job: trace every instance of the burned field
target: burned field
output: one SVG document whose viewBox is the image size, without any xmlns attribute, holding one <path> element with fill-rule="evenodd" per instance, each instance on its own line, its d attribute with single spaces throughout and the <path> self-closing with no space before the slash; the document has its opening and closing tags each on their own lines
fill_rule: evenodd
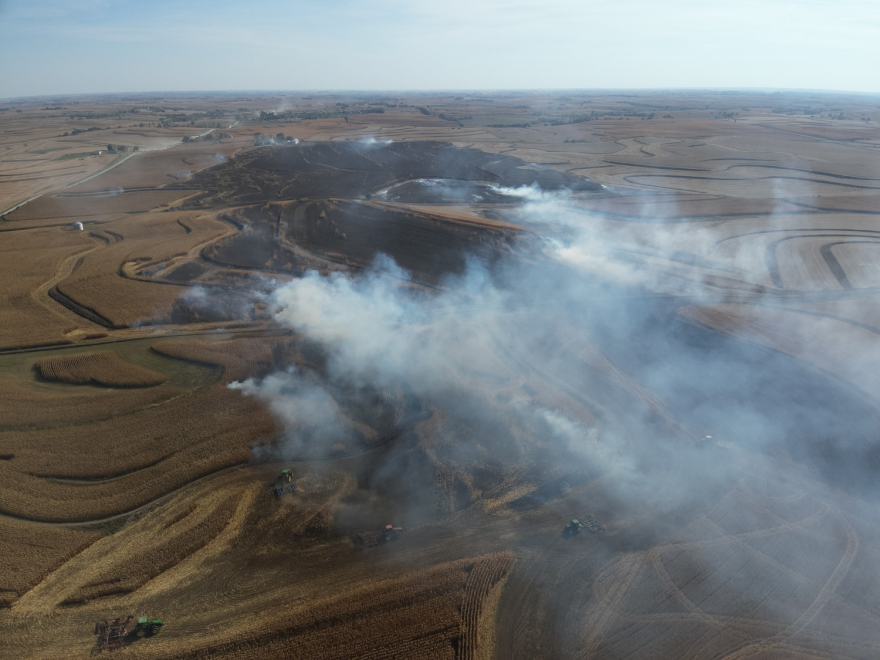
<svg viewBox="0 0 880 660">
<path fill-rule="evenodd" d="M 445 275 L 462 273 L 466 256 L 494 261 L 515 249 L 529 249 L 522 228 L 491 219 L 499 216 L 490 210 L 497 202 L 512 204 L 518 199 L 493 190 L 534 186 L 550 190 L 602 191 L 600 187 L 582 178 L 527 164 L 521 160 L 433 142 L 379 143 L 355 141 L 311 144 L 257 151 L 204 172 L 187 184 L 209 192 L 189 198 L 183 208 L 222 208 L 235 205 L 236 210 L 220 217 L 240 230 L 202 253 L 203 259 L 213 264 L 245 270 L 296 274 L 339 266 L 364 269 L 380 254 L 388 255 L 420 283 L 435 285 Z M 420 204 L 448 203 L 441 189 L 447 181 L 482 191 L 488 202 L 482 217 L 457 216 L 453 207 L 445 214 L 417 209 Z M 480 193 L 464 193 L 465 199 L 452 198 L 452 206 L 470 205 Z M 389 193 L 390 187 L 407 186 L 408 194 Z M 202 272 L 195 266 L 175 277 Z M 402 199 L 416 207 L 400 208 Z"/>
<path fill-rule="evenodd" d="M 81 658 L 93 651 L 134 658 L 874 658 L 880 648 L 876 503 L 880 417 L 874 246 L 876 136 L 873 125 L 791 116 L 757 93 L 736 123 L 714 117 L 730 114 L 729 99 L 706 94 L 688 102 L 702 110 L 638 117 L 628 97 L 440 98 L 387 105 L 388 113 L 261 124 L 245 118 L 221 140 L 179 143 L 143 152 L 80 185 L 50 191 L 4 216 L 0 231 L 5 302 L 0 330 L 0 657 Z M 301 141 L 254 147 L 252 136 L 281 130 Z M 659 107 L 681 101 L 645 93 L 640 102 Z M 77 172 L 91 176 L 97 164 L 75 160 Z M 867 113 L 859 98 L 834 102 Z"/>
<path fill-rule="evenodd" d="M 259 150 L 200 173 L 186 184 L 208 192 L 204 198 L 195 198 L 192 203 L 237 205 L 275 200 L 330 198 L 351 199 L 364 198 L 380 193 L 391 185 L 420 180 L 451 180 L 461 182 L 485 183 L 513 187 L 537 185 L 546 190 L 572 189 L 598 191 L 600 187 L 583 178 L 527 163 L 518 158 L 492 154 L 437 142 L 383 142 L 355 140 L 354 141 L 319 143 Z M 433 197 L 427 192 L 421 201 L 429 202 Z"/>
</svg>

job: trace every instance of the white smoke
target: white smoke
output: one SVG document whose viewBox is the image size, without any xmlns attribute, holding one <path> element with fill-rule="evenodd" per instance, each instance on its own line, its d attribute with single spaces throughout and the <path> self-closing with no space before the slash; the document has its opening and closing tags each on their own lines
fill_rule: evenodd
<svg viewBox="0 0 880 660">
<path fill-rule="evenodd" d="M 394 143 L 392 139 L 385 139 L 377 138 L 373 136 L 365 136 L 357 139 L 357 144 L 367 147 L 382 146 Z"/>
<path fill-rule="evenodd" d="M 723 367 L 740 359 L 687 353 L 681 345 L 667 342 L 661 328 L 640 327 L 631 320 L 644 315 L 637 302 L 614 301 L 623 291 L 686 295 L 689 304 L 715 303 L 720 295 L 701 278 L 712 276 L 712 266 L 685 266 L 671 258 L 688 246 L 696 256 L 719 237 L 711 226 L 617 222 L 585 210 L 575 194 L 565 191 L 549 193 L 533 186 L 503 190 L 527 200 L 514 217 L 519 223 L 540 229 L 546 240 L 537 261 L 503 260 L 493 267 L 471 259 L 464 274 L 446 279 L 438 292 L 409 287 L 409 275 L 387 257 L 379 257 L 370 269 L 358 274 L 312 272 L 276 287 L 268 298 L 274 319 L 326 354 L 324 380 L 295 371 L 282 371 L 267 379 L 230 386 L 265 400 L 286 424 L 292 454 L 309 442 L 325 443 L 344 434 L 346 412 L 336 395 L 341 382 L 358 389 L 383 390 L 400 385 L 429 402 L 442 400 L 452 411 L 462 410 L 458 401 L 484 401 L 495 411 L 501 406 L 489 378 L 478 375 L 491 373 L 500 340 L 510 359 L 525 365 L 534 365 L 533 351 L 542 356 L 539 368 L 550 374 L 568 369 L 572 359 L 580 360 L 585 392 L 612 386 L 628 392 L 638 403 L 625 413 L 630 431 L 605 432 L 598 442 L 594 423 L 586 423 L 566 409 L 549 409 L 538 400 L 508 398 L 507 413 L 518 425 L 538 432 L 564 456 L 589 456 L 589 462 L 621 469 L 635 469 L 631 462 L 607 458 L 629 444 L 641 423 L 646 429 L 659 420 L 679 436 L 697 437 L 717 430 L 714 426 L 753 430 L 756 446 L 785 435 L 786 424 L 734 399 L 750 385 L 730 381 L 731 399 L 723 411 L 713 404 L 700 404 L 692 412 L 710 425 L 700 433 L 677 426 L 662 400 L 649 392 L 681 394 L 682 380 L 671 377 L 667 360 L 641 366 L 641 384 L 616 370 L 587 342 L 581 349 L 560 340 L 558 321 L 600 327 L 611 314 L 624 337 L 654 347 L 654 353 L 681 352 L 676 369 L 701 381 L 709 357 Z M 739 269 L 735 254 L 719 264 Z M 589 318 L 593 308 L 600 319 Z"/>
</svg>

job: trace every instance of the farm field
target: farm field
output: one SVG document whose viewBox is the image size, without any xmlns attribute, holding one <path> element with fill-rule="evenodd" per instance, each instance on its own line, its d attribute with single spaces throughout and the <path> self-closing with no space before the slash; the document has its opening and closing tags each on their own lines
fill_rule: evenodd
<svg viewBox="0 0 880 660">
<path fill-rule="evenodd" d="M 0 116 L 0 658 L 87 658 L 93 651 L 95 622 L 131 615 L 163 619 L 163 631 L 112 653 L 122 658 L 610 658 L 876 658 L 880 652 L 880 521 L 877 517 L 880 411 L 880 268 L 880 111 L 872 98 L 853 94 L 708 92 L 289 95 L 217 94 L 12 100 Z"/>
</svg>

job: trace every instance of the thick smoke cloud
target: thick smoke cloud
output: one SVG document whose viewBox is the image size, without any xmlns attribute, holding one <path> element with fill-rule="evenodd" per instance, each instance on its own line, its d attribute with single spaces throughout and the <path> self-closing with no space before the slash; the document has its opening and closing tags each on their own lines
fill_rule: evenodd
<svg viewBox="0 0 880 660">
<path fill-rule="evenodd" d="M 321 377 L 293 369 L 230 386 L 268 402 L 287 429 L 280 456 L 319 453 L 336 442 L 350 443 L 361 398 L 401 386 L 425 404 L 493 434 L 499 418 L 509 427 L 497 430 L 500 448 L 509 443 L 511 457 L 520 456 L 524 446 L 538 439 L 551 473 L 580 464 L 585 469 L 620 473 L 622 483 L 645 483 L 645 463 L 639 459 L 644 443 L 683 449 L 707 434 L 733 440 L 752 450 L 802 453 L 797 458 L 810 461 L 812 444 L 831 443 L 825 454 L 841 448 L 833 436 L 842 416 L 848 416 L 851 433 L 845 444 L 866 448 L 873 418 L 837 390 L 829 391 L 802 367 L 782 356 L 687 325 L 675 314 L 679 305 L 720 303 L 724 296 L 702 279 L 718 273 L 748 281 L 758 271 L 752 253 L 706 264 L 693 260 L 719 237 L 711 228 L 649 223 L 626 226 L 585 211 L 572 194 L 531 187 L 494 190 L 498 194 L 523 200 L 515 219 L 543 236 L 543 252 L 534 259 L 508 259 L 492 266 L 472 259 L 463 275 L 446 279 L 439 293 L 410 287 L 408 274 L 383 255 L 364 273 L 320 275 L 313 272 L 277 287 L 268 298 L 273 318 L 322 351 L 327 361 Z M 599 419 L 585 419 L 572 408 L 552 408 L 520 389 L 500 394 L 487 376 L 500 342 L 511 361 L 563 380 Z M 836 466 L 825 455 L 819 468 L 836 481 L 852 467 L 853 459 Z M 684 256 L 691 261 L 687 270 L 676 266 Z"/>
<path fill-rule="evenodd" d="M 718 271 L 747 283 L 762 275 L 763 261 L 747 250 L 705 265 L 699 259 L 719 237 L 710 227 L 617 223 L 584 211 L 574 196 L 528 188 L 495 192 L 523 199 L 516 220 L 543 238 L 543 249 L 491 265 L 472 259 L 463 275 L 446 279 L 438 292 L 412 286 L 406 273 L 385 256 L 362 274 L 308 274 L 277 287 L 266 297 L 274 318 L 324 355 L 323 370 L 290 369 L 230 386 L 266 402 L 283 422 L 286 434 L 280 445 L 256 458 L 287 459 L 333 454 L 333 447 L 363 444 L 363 429 L 356 425 L 379 394 L 402 388 L 421 403 L 418 425 L 405 415 L 394 418 L 403 432 L 358 475 L 359 493 L 341 504 L 336 521 L 338 532 L 359 530 L 374 510 L 377 524 L 393 519 L 409 527 L 462 518 L 447 517 L 466 510 L 476 515 L 540 510 L 549 518 L 594 513 L 611 529 L 589 546 L 598 566 L 613 566 L 652 547 L 675 547 L 676 560 L 731 590 L 768 580 L 766 563 L 741 541 L 729 543 L 742 562 L 731 562 L 726 541 L 701 543 L 708 537 L 787 524 L 768 510 L 785 512 L 786 498 L 767 506 L 748 484 L 767 484 L 812 507 L 812 497 L 841 507 L 835 487 L 875 501 L 877 414 L 858 397 L 791 357 L 691 325 L 677 313 L 682 306 L 709 305 L 724 299 L 708 278 Z M 791 603 L 768 599 L 759 608 L 760 619 L 782 626 L 791 620 Z M 582 598 L 541 595 L 573 613 L 584 607 L 607 608 L 582 592 Z M 560 628 L 560 644 L 579 648 L 580 619 Z M 796 568 L 823 564 L 822 545 L 801 551 Z M 761 288 L 752 290 L 752 304 L 762 303 Z M 712 434 L 719 443 L 699 440 Z"/>
<path fill-rule="evenodd" d="M 459 415 L 473 423 L 480 406 L 472 406 L 473 399 L 491 397 L 478 373 L 490 371 L 496 340 L 488 328 L 495 325 L 525 328 L 531 336 L 540 336 L 553 317 L 581 287 L 576 271 L 554 273 L 546 266 L 524 268 L 519 262 L 500 264 L 494 269 L 473 258 L 462 275 L 445 278 L 441 291 L 426 292 L 409 286 L 409 275 L 387 257 L 380 255 L 370 269 L 357 275 L 308 273 L 279 287 L 270 295 L 270 309 L 276 321 L 296 331 L 298 336 L 319 347 L 327 359 L 322 381 L 306 379 L 300 371 L 288 370 L 263 379 L 231 384 L 244 394 L 261 398 L 279 415 L 287 431 L 283 447 L 289 457 L 302 452 L 304 442 L 319 443 L 319 449 L 339 439 L 349 441 L 343 420 L 349 413 L 330 403 L 339 400 L 339 389 L 375 392 L 401 385 L 427 405 L 436 405 L 454 416 Z M 550 444 L 553 454 L 584 455 L 597 452 L 597 428 L 527 401 L 527 397 L 515 393 L 500 404 L 494 398 L 488 408 L 501 409 L 533 434 L 558 438 Z M 539 221 L 566 207 L 567 195 L 546 195 L 525 211 Z M 510 196 L 543 195 L 538 189 L 514 190 Z M 557 248 L 550 246 L 551 262 L 568 271 L 564 263 L 553 255 Z M 574 290 L 558 291 L 554 299 L 547 299 L 544 292 L 561 287 Z M 535 304 L 545 309 L 537 320 L 531 317 Z M 614 441 L 612 432 L 605 436 L 602 450 Z"/>
<path fill-rule="evenodd" d="M 447 277 L 436 291 L 417 286 L 393 260 L 382 255 L 363 273 L 308 274 L 272 288 L 264 297 L 272 317 L 320 355 L 321 360 L 229 386 L 267 403 L 283 423 L 285 435 L 277 446 L 257 452 L 257 459 L 283 460 L 341 455 L 363 446 L 370 456 L 342 464 L 356 473 L 360 491 L 342 502 L 336 520 L 339 533 L 365 529 L 370 511 L 412 527 L 446 520 L 456 525 L 499 513 L 511 516 L 540 507 L 547 519 L 595 513 L 611 532 L 590 539 L 596 567 L 667 544 L 676 560 L 734 592 L 756 582 L 778 589 L 757 544 L 751 546 L 738 535 L 782 528 L 839 509 L 829 520 L 857 515 L 850 493 L 876 504 L 878 414 L 847 382 L 870 381 L 880 392 L 880 378 L 858 372 L 862 365 L 838 365 L 836 383 L 796 358 L 815 357 L 797 329 L 780 321 L 772 330 L 790 340 L 789 356 L 688 323 L 679 310 L 736 301 L 766 312 L 791 292 L 772 289 L 762 242 L 718 242 L 731 233 L 708 222 L 652 222 L 650 205 L 642 209 L 643 222 L 622 222 L 587 211 L 576 193 L 528 187 L 459 188 L 442 180 L 413 184 L 440 189 L 444 198 L 484 193 L 503 203 L 510 220 L 529 229 L 528 247 L 490 265 L 473 257 L 461 275 Z M 810 528 L 799 538 L 796 564 L 781 555 L 774 567 L 794 575 L 804 567 L 804 594 L 817 579 L 808 571 L 828 563 Z M 752 611 L 747 603 L 719 616 L 747 614 L 783 626 L 800 604 L 768 600 Z M 361 423 L 377 404 L 406 409 L 411 398 L 411 409 L 389 415 L 401 435 L 376 438 Z M 779 191 L 779 214 L 762 220 L 761 231 L 789 231 L 807 221 L 785 217 L 781 199 L 803 193 L 789 185 Z M 572 626 L 558 625 L 560 638 L 574 647 L 584 623 L 572 614 Z M 387 199 L 407 196 L 407 182 L 388 189 Z M 830 319 L 815 318 L 809 327 L 825 335 Z M 761 501 L 763 492 L 784 492 L 774 503 Z M 875 352 L 876 340 L 865 339 L 864 351 Z M 560 601 L 560 611 L 576 602 L 577 596 Z M 719 442 L 699 441 L 708 434 Z"/>
</svg>

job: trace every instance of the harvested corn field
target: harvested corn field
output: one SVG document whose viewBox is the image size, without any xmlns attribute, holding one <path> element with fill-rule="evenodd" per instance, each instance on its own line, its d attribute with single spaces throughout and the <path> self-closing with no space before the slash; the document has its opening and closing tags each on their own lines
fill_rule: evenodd
<svg viewBox="0 0 880 660">
<path fill-rule="evenodd" d="M 3 557 L 4 569 L 0 577 L 0 609 L 10 607 L 22 595 L 38 584 L 53 571 L 100 538 L 100 533 L 93 531 L 83 531 L 31 525 L 26 522 L 6 519 L 0 519 L 0 553 Z M 26 553 L 20 552 L 23 547 L 28 549 Z"/>
</svg>

